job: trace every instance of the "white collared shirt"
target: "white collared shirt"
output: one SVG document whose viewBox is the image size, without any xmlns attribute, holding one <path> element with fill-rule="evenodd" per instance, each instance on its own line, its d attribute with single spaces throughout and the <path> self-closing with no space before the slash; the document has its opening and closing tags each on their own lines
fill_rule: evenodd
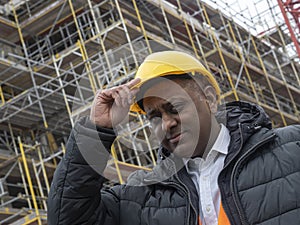
<svg viewBox="0 0 300 225">
<path fill-rule="evenodd" d="M 188 159 L 184 159 L 186 168 L 192 179 L 197 189 L 200 198 L 199 207 L 200 211 L 199 214 L 203 225 L 218 225 L 218 218 L 221 200 L 221 198 L 217 180 L 218 180 L 218 176 L 224 165 L 224 161 L 226 156 L 228 152 L 228 148 L 230 141 L 230 137 L 229 130 L 221 123 L 221 129 L 219 134 L 212 148 L 208 154 L 205 160 L 201 158 Z"/>
</svg>

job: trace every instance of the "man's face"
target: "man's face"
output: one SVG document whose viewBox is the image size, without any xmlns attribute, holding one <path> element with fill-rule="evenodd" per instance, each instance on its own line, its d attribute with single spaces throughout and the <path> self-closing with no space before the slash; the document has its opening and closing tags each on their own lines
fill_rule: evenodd
<svg viewBox="0 0 300 225">
<path fill-rule="evenodd" d="M 155 134 L 161 142 L 164 148 L 180 157 L 202 157 L 209 139 L 211 131 L 211 110 L 201 90 L 197 88 L 191 88 L 191 85 L 186 85 L 182 82 L 195 82 L 191 80 L 175 79 L 173 80 L 163 79 L 146 90 L 144 95 L 143 106 Z"/>
</svg>

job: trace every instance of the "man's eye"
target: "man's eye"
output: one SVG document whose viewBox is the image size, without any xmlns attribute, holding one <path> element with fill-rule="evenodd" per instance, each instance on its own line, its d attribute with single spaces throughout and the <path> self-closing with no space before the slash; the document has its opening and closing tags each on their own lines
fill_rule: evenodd
<svg viewBox="0 0 300 225">
<path fill-rule="evenodd" d="M 183 105 L 181 104 L 175 104 L 171 106 L 169 110 L 171 113 L 176 114 L 180 112 L 183 108 Z"/>
</svg>

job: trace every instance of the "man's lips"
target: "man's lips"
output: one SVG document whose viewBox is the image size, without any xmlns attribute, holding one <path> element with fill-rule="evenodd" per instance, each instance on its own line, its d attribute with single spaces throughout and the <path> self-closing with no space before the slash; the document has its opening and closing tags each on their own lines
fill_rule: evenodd
<svg viewBox="0 0 300 225">
<path fill-rule="evenodd" d="M 179 141 L 181 138 L 183 133 L 180 133 L 173 135 L 169 138 L 167 138 L 168 142 L 173 143 L 171 144 L 175 143 L 179 142 Z"/>
</svg>

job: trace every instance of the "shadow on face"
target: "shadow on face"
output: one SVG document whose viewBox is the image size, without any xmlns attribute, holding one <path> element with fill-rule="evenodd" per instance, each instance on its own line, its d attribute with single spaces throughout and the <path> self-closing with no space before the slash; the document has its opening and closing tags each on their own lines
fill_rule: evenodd
<svg viewBox="0 0 300 225">
<path fill-rule="evenodd" d="M 214 117 L 213 113 L 217 104 L 216 101 L 211 103 L 209 102 L 211 97 L 207 98 L 204 91 L 212 91 L 208 89 L 202 90 L 193 79 L 168 79 L 161 77 L 148 87 L 143 96 L 143 107 L 151 124 L 153 130 L 156 136 L 162 144 L 164 148 L 180 157 L 202 157 L 210 139 L 212 127 L 212 120 Z"/>
</svg>

